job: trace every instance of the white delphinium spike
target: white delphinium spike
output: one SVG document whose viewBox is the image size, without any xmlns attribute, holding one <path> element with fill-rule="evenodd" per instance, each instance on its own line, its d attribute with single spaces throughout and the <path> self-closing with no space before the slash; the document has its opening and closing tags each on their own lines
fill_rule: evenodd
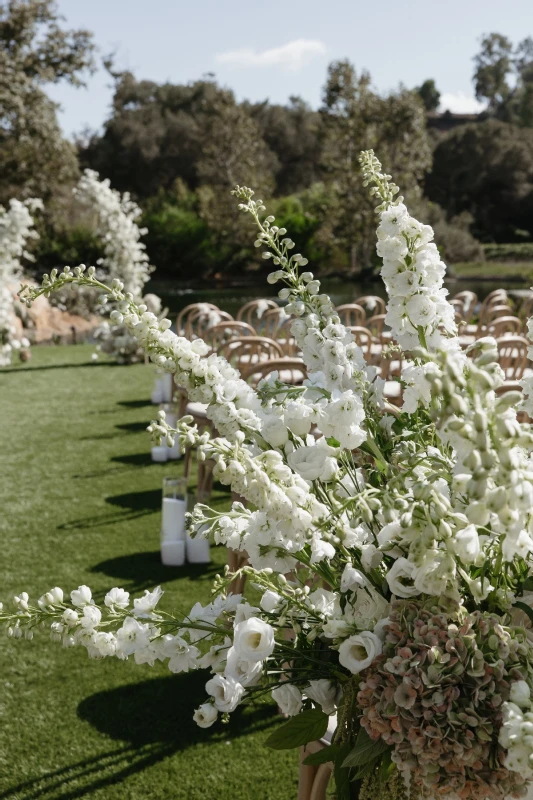
<svg viewBox="0 0 533 800">
<path fill-rule="evenodd" d="M 74 192 L 75 196 L 97 215 L 97 231 L 103 242 L 105 256 L 97 262 L 108 272 L 110 278 L 119 278 L 124 284 L 125 291 L 137 298 L 141 296 L 144 285 L 149 279 L 152 268 L 140 238 L 147 233 L 147 229 L 139 227 L 136 221 L 142 212 L 139 206 L 132 200 L 128 191 L 121 195 L 117 190 L 111 188 L 109 179 L 100 180 L 97 172 L 86 168 Z"/>
</svg>

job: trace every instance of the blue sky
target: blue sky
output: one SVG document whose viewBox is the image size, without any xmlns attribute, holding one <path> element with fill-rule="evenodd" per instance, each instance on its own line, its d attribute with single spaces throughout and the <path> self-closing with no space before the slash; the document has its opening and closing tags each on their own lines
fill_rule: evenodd
<svg viewBox="0 0 533 800">
<path fill-rule="evenodd" d="M 402 82 L 410 88 L 433 76 L 444 98 L 444 105 L 456 111 L 475 109 L 472 86 L 472 58 L 477 51 L 482 33 L 500 31 L 516 42 L 533 33 L 533 0 L 370 0 L 271 0 L 267 2 L 235 0 L 59 0 L 58 5 L 69 26 L 92 29 L 102 55 L 115 51 L 117 67 L 131 70 L 137 77 L 158 81 L 189 82 L 213 71 L 220 83 L 233 89 L 239 99 L 265 100 L 284 103 L 291 94 L 300 95 L 315 107 L 319 105 L 327 64 L 334 59 L 347 57 L 360 69 L 369 69 L 377 89 L 387 92 Z M 88 127 L 98 130 L 108 115 L 112 93 L 109 76 L 102 70 L 89 79 L 87 90 L 53 85 L 48 93 L 61 105 L 60 122 L 68 135 Z"/>
</svg>

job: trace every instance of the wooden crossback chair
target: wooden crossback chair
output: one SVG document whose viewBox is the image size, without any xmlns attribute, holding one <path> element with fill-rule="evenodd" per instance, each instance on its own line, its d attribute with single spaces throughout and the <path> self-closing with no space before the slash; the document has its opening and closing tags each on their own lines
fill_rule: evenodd
<svg viewBox="0 0 533 800">
<path fill-rule="evenodd" d="M 255 329 L 247 323 L 240 321 L 228 321 L 218 323 L 212 326 L 206 331 L 205 338 L 206 343 L 211 347 L 214 352 L 226 343 L 237 338 L 243 338 L 247 336 L 257 336 Z"/>
<path fill-rule="evenodd" d="M 229 363 L 240 371 L 244 370 L 249 366 L 273 359 L 274 358 L 283 358 L 283 351 L 280 345 L 276 342 L 266 337 L 254 336 L 246 336 L 248 337 L 237 338 L 225 343 L 218 349 L 217 353 L 227 359 Z"/>
<path fill-rule="evenodd" d="M 185 335 L 185 330 L 187 321 L 190 316 L 196 316 L 198 312 L 203 310 L 204 312 L 210 309 L 214 311 L 220 311 L 216 305 L 209 303 L 194 303 L 188 305 L 179 312 L 176 322 L 176 331 L 178 335 L 183 336 Z"/>
<path fill-rule="evenodd" d="M 354 326 L 364 326 L 365 324 L 366 316 L 365 309 L 361 306 L 355 303 L 348 304 L 344 304 L 336 307 L 336 311 L 341 321 L 341 323 L 347 327 Z"/>
<path fill-rule="evenodd" d="M 256 299 L 244 304 L 238 311 L 236 315 L 237 321 L 244 321 L 251 325 L 257 329 L 259 320 L 260 320 L 264 313 L 271 309 L 277 309 L 278 305 L 273 299 Z"/>
<path fill-rule="evenodd" d="M 523 329 L 522 322 L 519 318 L 512 316 L 501 316 L 488 324 L 484 335 L 500 338 L 505 334 L 511 334 L 520 335 Z"/>
<path fill-rule="evenodd" d="M 307 377 L 307 369 L 303 360 L 294 358 L 278 358 L 251 365 L 247 368 L 243 368 L 242 375 L 243 379 L 255 387 L 263 380 L 275 372 L 278 372 L 279 378 L 283 383 L 294 385 L 301 385 Z"/>
<path fill-rule="evenodd" d="M 356 299 L 354 303 L 364 308 L 366 314 L 370 317 L 380 314 L 385 314 L 386 310 L 385 302 L 381 297 L 373 295 L 367 295 Z"/>
<path fill-rule="evenodd" d="M 497 343 L 499 358 L 499 363 L 504 373 L 506 381 L 518 381 L 523 377 L 528 361 L 528 349 L 529 343 L 526 338 L 519 336 L 510 336 L 497 339 Z"/>
</svg>

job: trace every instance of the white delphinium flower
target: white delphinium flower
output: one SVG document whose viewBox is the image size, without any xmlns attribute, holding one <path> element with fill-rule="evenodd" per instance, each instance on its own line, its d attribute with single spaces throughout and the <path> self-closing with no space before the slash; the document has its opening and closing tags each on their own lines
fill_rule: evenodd
<svg viewBox="0 0 533 800">
<path fill-rule="evenodd" d="M 111 609 L 115 608 L 123 610 L 127 608 L 129 604 L 130 593 L 120 588 L 115 587 L 106 594 L 104 601 L 105 605 Z"/>
</svg>

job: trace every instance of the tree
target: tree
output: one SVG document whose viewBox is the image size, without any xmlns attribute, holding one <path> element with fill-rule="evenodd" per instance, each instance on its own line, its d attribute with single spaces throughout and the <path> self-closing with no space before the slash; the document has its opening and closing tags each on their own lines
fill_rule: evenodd
<svg viewBox="0 0 533 800">
<path fill-rule="evenodd" d="M 441 94 L 437 88 L 434 79 L 427 79 L 418 87 L 415 90 L 422 101 L 427 111 L 435 111 L 439 108 Z"/>
<path fill-rule="evenodd" d="M 429 198 L 440 204 L 446 211 L 449 219 L 467 211 L 474 219 L 473 232 L 486 241 L 513 241 L 516 229 L 528 230 L 533 236 L 533 131 L 496 120 L 490 119 L 483 122 L 458 127 L 440 140 L 434 152 L 433 169 L 426 182 L 426 192 Z"/>
<path fill-rule="evenodd" d="M 529 37 L 523 40 L 515 48 L 507 37 L 497 33 L 492 33 L 482 37 L 481 50 L 474 58 L 475 69 L 473 78 L 476 96 L 479 100 L 488 100 L 488 112 L 500 119 L 529 127 L 533 126 L 533 40 Z"/>
<path fill-rule="evenodd" d="M 277 160 L 275 169 L 276 195 L 281 196 L 300 191 L 309 187 L 319 178 L 320 144 L 321 117 L 319 113 L 311 109 L 301 98 L 292 96 L 287 106 L 271 105 L 267 102 L 244 105 L 257 123 L 262 137 Z"/>
<path fill-rule="evenodd" d="M 59 24 L 61 19 L 53 0 L 11 0 L 0 4 L 0 157 L 2 164 L 2 182 L 0 188 L 0 200 L 6 200 L 13 195 L 51 197 L 59 186 L 75 178 L 78 170 L 74 148 L 62 138 L 56 115 L 56 107 L 44 93 L 42 86 L 47 83 L 56 83 L 65 80 L 74 85 L 82 85 L 81 74 L 93 67 L 93 47 L 91 34 L 83 30 L 63 30 Z"/>
<path fill-rule="evenodd" d="M 420 195 L 419 185 L 430 166 L 431 159 L 426 127 L 426 113 L 421 101 L 413 92 L 403 89 L 382 98 L 372 90 L 370 75 L 364 71 L 359 77 L 350 62 L 345 60 L 332 63 L 329 67 L 321 111 L 324 130 L 322 162 L 331 199 L 325 223 L 336 243 L 348 256 L 350 267 L 353 271 L 358 264 L 365 269 L 370 265 L 375 245 L 375 223 L 374 204 L 363 184 L 358 159 L 361 150 L 372 148 L 376 151 L 387 172 L 391 172 L 401 187 L 409 188 L 413 197 Z"/>
</svg>

